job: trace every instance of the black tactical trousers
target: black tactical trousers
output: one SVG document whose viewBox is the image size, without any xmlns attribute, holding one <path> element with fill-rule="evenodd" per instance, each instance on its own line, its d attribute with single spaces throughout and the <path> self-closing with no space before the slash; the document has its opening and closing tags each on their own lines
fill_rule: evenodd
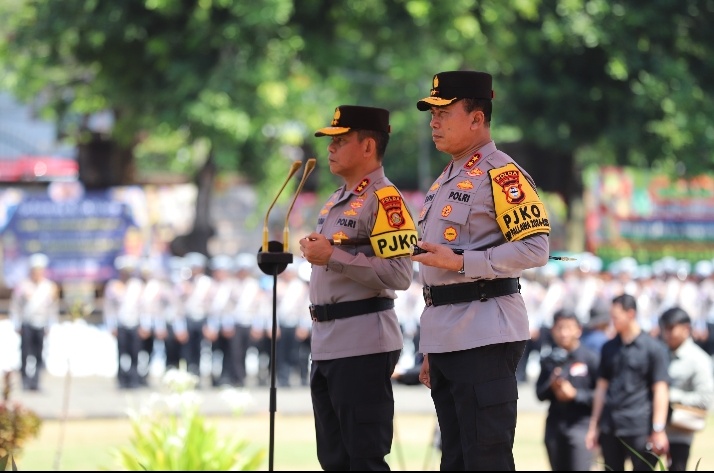
<svg viewBox="0 0 714 473">
<path fill-rule="evenodd" d="M 498 471 L 514 471 L 515 466 L 512 452 L 516 425 L 518 391 L 516 377 L 516 368 L 523 353 L 526 341 L 490 345 L 461 351 L 428 354 L 430 373 L 431 391 L 441 432 L 442 454 L 440 469 L 444 471 L 473 470 Z"/>
<path fill-rule="evenodd" d="M 389 352 L 331 360 L 312 362 L 310 386 L 315 420 L 317 455 L 322 468 L 327 471 L 385 471 L 390 469 L 384 458 L 391 450 L 393 435 L 394 402 L 391 377 L 399 358 L 401 350 Z"/>
</svg>

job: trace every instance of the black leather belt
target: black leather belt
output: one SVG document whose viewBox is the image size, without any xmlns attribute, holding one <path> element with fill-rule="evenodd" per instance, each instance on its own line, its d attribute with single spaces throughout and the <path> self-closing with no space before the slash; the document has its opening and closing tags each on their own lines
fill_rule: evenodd
<svg viewBox="0 0 714 473">
<path fill-rule="evenodd" d="M 502 278 L 491 280 L 481 280 L 472 282 L 438 286 L 423 286 L 423 293 L 424 300 L 427 306 L 436 306 L 466 302 L 478 300 L 483 302 L 491 298 L 508 295 L 520 292 L 519 278 Z"/>
<path fill-rule="evenodd" d="M 322 322 L 377 312 L 394 308 L 394 300 L 390 298 L 385 298 L 375 297 L 373 298 L 322 305 L 310 305 L 309 308 L 312 320 L 318 322 Z"/>
</svg>

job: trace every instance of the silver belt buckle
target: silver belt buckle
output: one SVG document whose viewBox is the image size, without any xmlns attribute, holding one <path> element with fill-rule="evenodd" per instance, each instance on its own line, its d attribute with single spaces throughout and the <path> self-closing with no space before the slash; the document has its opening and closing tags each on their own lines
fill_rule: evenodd
<svg viewBox="0 0 714 473">
<path fill-rule="evenodd" d="M 309 307 L 310 314 L 311 316 L 311 320 L 315 322 L 318 322 L 317 316 L 316 312 L 315 307 L 312 303 Z"/>
</svg>

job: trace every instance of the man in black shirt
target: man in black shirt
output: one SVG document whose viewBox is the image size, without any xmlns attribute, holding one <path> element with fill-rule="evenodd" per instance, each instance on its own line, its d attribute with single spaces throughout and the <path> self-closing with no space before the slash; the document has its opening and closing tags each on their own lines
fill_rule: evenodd
<svg viewBox="0 0 714 473">
<path fill-rule="evenodd" d="M 596 383 L 599 355 L 579 343 L 582 330 L 579 320 L 573 311 L 563 308 L 554 314 L 551 332 L 554 345 L 550 354 L 541 360 L 541 370 L 536 385 L 536 393 L 539 400 L 543 401 L 548 400 L 550 404 L 545 430 L 545 444 L 552 471 L 591 471 L 593 453 L 587 449 L 584 441 L 590 421 L 594 388 Z"/>
<path fill-rule="evenodd" d="M 669 443 L 665 432 L 668 410 L 668 358 L 666 349 L 661 342 L 642 331 L 637 321 L 636 299 L 628 293 L 613 298 L 611 313 L 612 322 L 617 335 L 603 346 L 601 356 L 590 424 L 586 438 L 586 447 L 593 449 L 600 445 L 606 470 L 624 471 L 626 458 L 630 459 L 634 471 L 649 471 L 658 467 L 659 456 L 668 451 Z"/>
</svg>

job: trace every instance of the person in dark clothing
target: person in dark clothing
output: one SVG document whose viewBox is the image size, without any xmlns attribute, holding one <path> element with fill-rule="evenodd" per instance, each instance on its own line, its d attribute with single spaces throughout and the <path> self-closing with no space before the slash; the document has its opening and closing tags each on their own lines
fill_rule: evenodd
<svg viewBox="0 0 714 473">
<path fill-rule="evenodd" d="M 602 347 L 606 342 L 612 338 L 612 331 L 609 311 L 610 311 L 609 303 L 606 304 L 604 301 L 597 301 L 591 308 L 589 312 L 590 319 L 584 328 L 580 340 L 581 344 L 599 355 Z"/>
<path fill-rule="evenodd" d="M 628 457 L 635 471 L 649 471 L 658 467 L 659 457 L 669 451 L 669 442 L 665 430 L 669 408 L 668 367 L 669 361 L 666 348 L 663 343 L 642 330 L 638 322 L 636 298 L 629 294 L 623 294 L 612 299 L 611 318 L 617 335 L 602 346 L 601 355 L 590 423 L 586 438 L 586 444 L 590 450 L 600 446 L 606 470 L 623 471 Z"/>
<path fill-rule="evenodd" d="M 582 330 L 579 320 L 572 310 L 562 309 L 554 314 L 551 333 L 554 344 L 551 353 L 542 359 L 540 374 L 536 384 L 536 395 L 540 401 L 551 401 L 545 428 L 545 444 L 552 471 L 590 471 L 593 460 L 593 453 L 585 447 L 585 439 L 591 415 L 593 394 L 595 388 L 599 355 L 579 343 Z"/>
</svg>

